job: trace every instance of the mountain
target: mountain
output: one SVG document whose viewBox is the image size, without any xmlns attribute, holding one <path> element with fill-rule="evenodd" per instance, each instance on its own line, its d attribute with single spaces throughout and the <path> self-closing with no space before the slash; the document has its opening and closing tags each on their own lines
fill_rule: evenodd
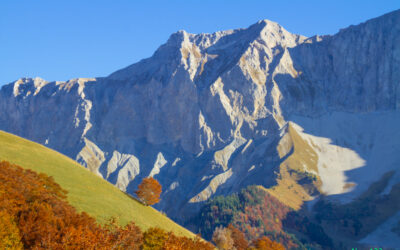
<svg viewBox="0 0 400 250">
<path fill-rule="evenodd" d="M 236 192 L 249 185 L 262 185 L 281 202 L 295 210 L 310 208 L 322 197 L 338 204 L 349 204 L 368 192 L 371 186 L 390 174 L 385 186 L 376 196 L 388 195 L 400 180 L 400 133 L 398 129 L 400 122 L 400 11 L 398 10 L 355 26 L 348 27 L 331 36 L 306 37 L 290 33 L 278 24 L 267 20 L 261 21 L 247 28 L 206 34 L 190 34 L 184 31 L 176 32 L 150 57 L 102 78 L 76 79 L 65 82 L 48 82 L 39 78 L 22 78 L 1 88 L 0 95 L 0 128 L 45 145 L 67 155 L 124 191 L 132 194 L 143 177 L 154 176 L 163 186 L 162 202 L 156 207 L 183 224 L 196 214 L 204 202 L 216 195 Z M 374 235 L 384 228 L 384 236 L 400 243 L 400 239 L 385 222 L 395 224 L 399 219 L 399 210 L 390 210 L 376 225 L 355 238 L 366 243 L 381 243 Z"/>
<path fill-rule="evenodd" d="M 151 207 L 145 206 L 128 196 L 107 182 L 91 173 L 71 159 L 61 154 L 36 143 L 29 141 L 11 134 L 0 131 L 0 161 L 8 161 L 39 173 L 44 173 L 52 177 L 60 184 L 62 188 L 68 191 L 68 202 L 80 212 L 85 212 L 96 219 L 101 224 L 108 222 L 111 217 L 116 218 L 118 222 L 124 225 L 133 220 L 143 231 L 152 227 L 158 227 L 168 231 L 173 231 L 175 234 L 188 237 L 194 237 L 193 233 L 178 225 Z"/>
</svg>

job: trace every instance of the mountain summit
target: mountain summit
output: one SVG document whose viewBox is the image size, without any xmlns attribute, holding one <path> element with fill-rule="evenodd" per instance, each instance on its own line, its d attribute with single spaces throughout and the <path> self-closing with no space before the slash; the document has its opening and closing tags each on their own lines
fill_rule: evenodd
<svg viewBox="0 0 400 250">
<path fill-rule="evenodd" d="M 22 78 L 1 88 L 0 95 L 0 129 L 13 133 L 46 145 L 69 156 L 126 192 L 133 193 L 141 179 L 153 175 L 163 186 L 162 202 L 157 207 L 182 223 L 197 212 L 203 202 L 218 194 L 229 194 L 251 184 L 262 185 L 281 201 L 294 209 L 310 204 L 322 194 L 338 203 L 345 204 L 360 196 L 374 183 L 387 173 L 393 173 L 382 194 L 390 192 L 393 186 L 399 183 L 400 121 L 400 11 L 396 11 L 361 24 L 344 29 L 332 36 L 317 36 L 308 38 L 290 33 L 278 24 L 267 20 L 261 21 L 247 28 L 206 34 L 190 34 L 184 31 L 175 33 L 150 57 L 102 78 L 76 79 L 65 82 L 47 82 L 41 79 Z M 393 232 L 387 232 L 388 237 L 395 237 Z M 386 218 L 397 218 L 393 213 Z"/>
</svg>

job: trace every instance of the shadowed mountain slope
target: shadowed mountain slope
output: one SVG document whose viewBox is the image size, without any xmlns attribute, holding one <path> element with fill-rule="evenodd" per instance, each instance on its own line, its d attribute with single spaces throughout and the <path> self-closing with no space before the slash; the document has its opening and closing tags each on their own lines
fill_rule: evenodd
<svg viewBox="0 0 400 250">
<path fill-rule="evenodd" d="M 261 21 L 247 28 L 206 34 L 190 34 L 184 31 L 176 32 L 150 57 L 103 78 L 76 79 L 65 82 L 47 82 L 41 79 L 20 79 L 3 87 L 0 92 L 0 128 L 48 146 L 69 156 L 122 190 L 132 193 L 143 177 L 154 176 L 163 186 L 162 202 L 156 206 L 173 218 L 183 222 L 195 215 L 204 202 L 215 195 L 232 193 L 250 184 L 263 185 L 280 201 L 296 209 L 324 194 L 330 199 L 340 203 L 351 202 L 387 173 L 394 172 L 384 192 L 389 193 L 392 187 L 400 181 L 399 165 L 400 135 L 398 131 L 400 99 L 400 11 L 395 11 L 361 24 L 344 29 L 332 36 L 317 36 L 309 38 L 290 33 L 278 24 L 267 20 Z"/>
</svg>

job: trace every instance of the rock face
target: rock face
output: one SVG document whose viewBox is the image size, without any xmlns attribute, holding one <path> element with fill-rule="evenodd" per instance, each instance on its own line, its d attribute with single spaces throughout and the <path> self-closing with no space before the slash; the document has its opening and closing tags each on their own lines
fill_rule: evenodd
<svg viewBox="0 0 400 250">
<path fill-rule="evenodd" d="M 191 34 L 181 31 L 175 33 L 150 57 L 103 78 L 70 80 L 66 82 L 47 82 L 41 79 L 21 79 L 2 87 L 0 94 L 0 129 L 28 138 L 66 154 L 123 190 L 132 193 L 143 178 L 150 175 L 159 180 L 163 187 L 162 201 L 157 207 L 182 222 L 195 212 L 202 202 L 217 194 L 231 193 L 251 183 L 286 188 L 279 178 L 294 169 L 315 175 L 319 179 L 318 190 L 341 202 L 346 202 L 358 196 L 385 173 L 392 170 L 397 171 L 387 189 L 400 181 L 399 161 L 400 137 L 400 11 L 396 11 L 364 23 L 344 29 L 332 36 L 317 36 L 308 38 L 290 33 L 276 23 L 264 19 L 248 28 L 205 34 Z M 315 193 L 305 190 L 298 198 L 301 203 L 315 198 Z"/>
</svg>

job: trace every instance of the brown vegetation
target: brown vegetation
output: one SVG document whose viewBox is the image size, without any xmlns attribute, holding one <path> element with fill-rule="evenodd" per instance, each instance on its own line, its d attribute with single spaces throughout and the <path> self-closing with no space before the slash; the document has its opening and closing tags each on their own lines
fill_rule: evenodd
<svg viewBox="0 0 400 250">
<path fill-rule="evenodd" d="M 179 237 L 175 235 L 171 232 L 167 232 L 159 228 L 150 228 L 144 233 L 142 250 L 156 250 L 160 249 L 167 250 L 193 249 L 201 249 L 208 250 L 215 249 L 213 245 L 209 243 L 204 241 L 199 237 L 193 239 L 185 237 Z"/>
<path fill-rule="evenodd" d="M 267 237 L 263 236 L 253 241 L 253 242 L 250 246 L 245 238 L 245 234 L 230 224 L 227 228 L 221 226 L 216 228 L 213 234 L 212 240 L 216 245 L 218 249 L 225 250 L 284 250 L 285 248 L 281 243 L 274 241 Z"/>
<path fill-rule="evenodd" d="M 21 236 L 20 238 L 19 230 L 16 225 L 13 219 L 7 212 L 2 210 L 1 212 L 0 210 L 0 249 L 22 249 Z"/>
<path fill-rule="evenodd" d="M 285 250 L 285 249 L 282 244 L 281 244 L 277 242 L 271 241 L 268 237 L 264 236 L 259 239 L 255 241 L 254 245 L 256 250 Z"/>
<path fill-rule="evenodd" d="M 214 232 L 212 237 L 212 241 L 215 243 L 218 248 L 219 249 L 224 250 L 228 250 L 233 249 L 234 243 L 233 239 L 232 238 L 231 232 L 228 228 L 224 228 L 221 226 L 219 227 L 217 227 Z"/>
<path fill-rule="evenodd" d="M 44 174 L 38 174 L 30 170 L 25 170 L 18 166 L 5 162 L 0 162 L 0 249 L 8 249 L 124 249 L 149 249 L 149 246 L 157 246 L 150 249 L 213 249 L 213 245 L 198 238 L 177 237 L 172 233 L 168 233 L 161 229 L 150 229 L 144 233 L 132 222 L 123 227 L 118 226 L 113 219 L 105 226 L 98 225 L 94 219 L 85 213 L 78 213 L 66 200 L 66 192 L 52 178 Z"/>
<path fill-rule="evenodd" d="M 244 233 L 235 227 L 231 224 L 230 225 L 229 223 L 228 228 L 231 232 L 231 236 L 233 240 L 234 244 L 233 244 L 236 249 L 238 250 L 242 250 L 247 249 L 248 245 L 248 242 L 245 237 Z"/>
<path fill-rule="evenodd" d="M 149 177 L 143 179 L 136 192 L 136 194 L 142 202 L 146 205 L 153 205 L 159 202 L 160 200 L 160 195 L 162 191 L 162 187 L 158 181 L 151 177 Z"/>
<path fill-rule="evenodd" d="M 246 239 L 252 241 L 266 235 L 275 241 L 277 241 L 289 248 L 298 248 L 299 242 L 290 235 L 284 231 L 282 222 L 291 210 L 262 188 L 255 186 L 249 186 L 238 193 L 227 196 L 217 196 L 206 203 L 201 210 L 199 216 L 193 223 L 198 225 L 203 236 L 209 239 L 216 228 L 220 226 L 227 227 L 231 224 L 244 233 Z"/>
</svg>

